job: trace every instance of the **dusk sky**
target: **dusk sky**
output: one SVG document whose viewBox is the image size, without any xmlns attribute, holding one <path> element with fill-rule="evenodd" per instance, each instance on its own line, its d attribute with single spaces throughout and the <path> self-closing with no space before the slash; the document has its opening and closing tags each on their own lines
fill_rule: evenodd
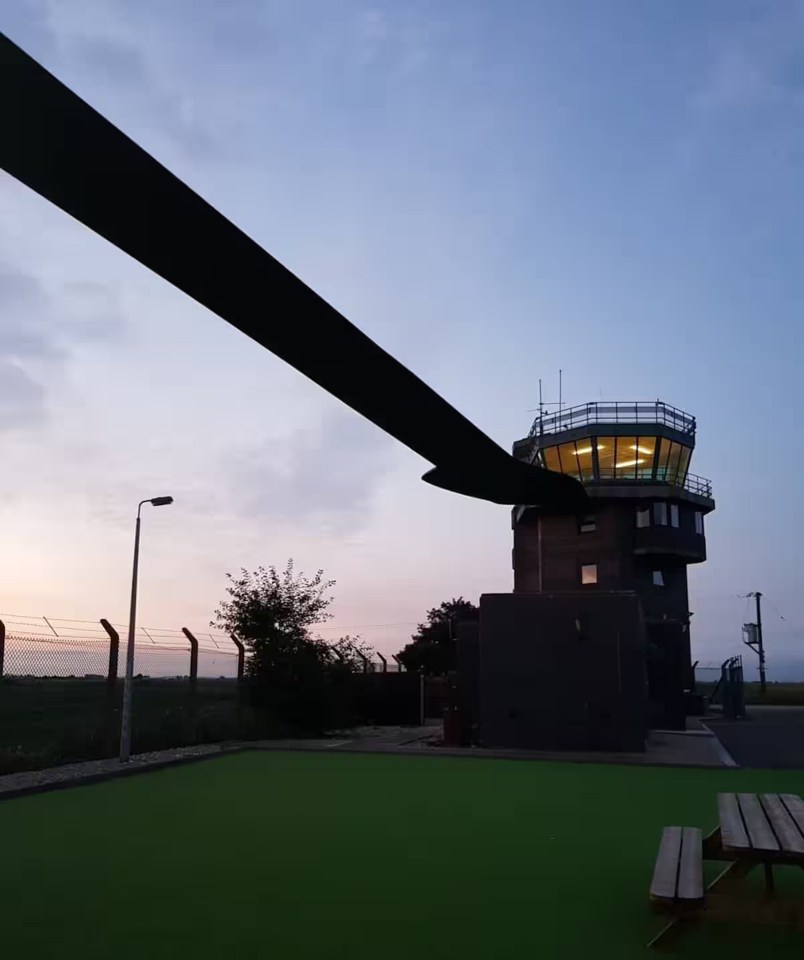
<svg viewBox="0 0 804 960">
<path fill-rule="evenodd" d="M 708 563 L 690 569 L 693 657 L 712 663 L 739 651 L 748 590 L 764 591 L 769 675 L 804 677 L 802 450 L 804 70 L 804 3 L 738 0 L 497 2 L 402 0 L 170 0 L 14 0 L 5 6 L 4 31 L 508 450 L 530 427 L 542 377 L 547 400 L 555 400 L 562 367 L 565 404 L 599 400 L 664 400 L 697 416 L 700 431 L 690 470 L 713 480 L 717 511 L 707 519 Z M 336 579 L 334 619 L 323 636 L 357 633 L 386 653 L 398 650 L 427 609 L 453 596 L 512 590 L 510 510 L 456 496 L 420 482 L 429 465 L 278 359 L 17 182 L 0 174 L 0 512 L 0 612 L 126 621 L 135 505 L 144 497 L 171 494 L 174 506 L 147 510 L 143 533 L 140 618 L 144 625 L 205 627 L 225 589 L 225 572 L 295 560 L 299 570 Z M 255 309 L 275 318 L 269 292 Z"/>
</svg>

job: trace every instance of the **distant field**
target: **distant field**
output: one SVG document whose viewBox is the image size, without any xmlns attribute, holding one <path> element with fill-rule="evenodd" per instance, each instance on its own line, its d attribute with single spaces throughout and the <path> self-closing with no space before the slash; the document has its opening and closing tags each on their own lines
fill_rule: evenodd
<svg viewBox="0 0 804 960">
<path fill-rule="evenodd" d="M 746 703 L 764 703 L 774 705 L 789 705 L 804 706 L 804 683 L 768 683 L 765 696 L 760 695 L 760 686 L 758 682 L 745 683 L 745 691 Z"/>
<path fill-rule="evenodd" d="M 804 706 L 804 683 L 788 682 L 768 682 L 766 694 L 764 698 L 760 693 L 760 686 L 758 682 L 745 682 L 745 699 L 747 704 L 756 703 L 762 703 L 773 705 Z M 712 681 L 699 682 L 695 683 L 697 692 L 707 697 L 711 696 L 716 684 Z M 720 702 L 716 697 L 715 703 Z"/>
</svg>

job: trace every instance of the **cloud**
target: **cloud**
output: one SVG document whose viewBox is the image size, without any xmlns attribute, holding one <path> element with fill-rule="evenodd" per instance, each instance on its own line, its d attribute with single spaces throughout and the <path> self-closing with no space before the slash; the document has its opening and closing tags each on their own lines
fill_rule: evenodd
<svg viewBox="0 0 804 960">
<path fill-rule="evenodd" d="M 69 0 L 39 0 L 40 22 L 58 57 L 56 62 L 49 50 L 44 63 L 81 96 L 87 87 L 96 93 L 89 101 L 103 113 L 114 103 L 117 116 L 110 116 L 111 121 L 128 126 L 129 135 L 139 127 L 194 154 L 214 154 L 216 137 L 215 123 L 205 117 L 195 98 L 177 83 L 172 61 L 159 34 L 152 30 L 152 21 L 127 5 L 109 0 Z"/>
<path fill-rule="evenodd" d="M 762 15 L 746 22 L 739 22 L 719 38 L 707 75 L 695 98 L 696 107 L 705 111 L 726 110 L 775 105 L 801 107 L 804 103 L 804 2 L 779 6 L 761 7 Z"/>
<path fill-rule="evenodd" d="M 59 350 L 47 333 L 47 299 L 41 287 L 35 279 L 0 262 L 0 430 L 34 426 L 43 421 L 45 412 L 44 389 L 35 372 L 36 368 L 59 359 Z"/>
<path fill-rule="evenodd" d="M 69 283 L 59 285 L 57 295 L 51 296 L 45 284 L 20 268 L 0 259 L 0 430 L 35 427 L 44 421 L 46 412 L 46 383 L 61 374 L 72 351 L 83 344 L 105 342 L 116 339 L 123 327 L 122 316 L 111 292 L 105 287 L 92 283 Z"/>
<path fill-rule="evenodd" d="M 287 437 L 263 443 L 250 450 L 240 450 L 225 457 L 226 485 L 241 514 L 251 517 L 270 517 L 281 522 L 293 522 L 294 529 L 315 527 L 322 534 L 344 534 L 368 519 L 373 495 L 392 464 L 394 440 L 350 410 L 344 410 L 328 417 L 316 428 L 300 430 Z"/>
</svg>

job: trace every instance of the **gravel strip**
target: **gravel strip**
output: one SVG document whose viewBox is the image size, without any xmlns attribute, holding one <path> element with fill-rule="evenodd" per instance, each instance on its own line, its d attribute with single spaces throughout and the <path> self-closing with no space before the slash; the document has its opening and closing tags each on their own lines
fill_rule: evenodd
<svg viewBox="0 0 804 960">
<path fill-rule="evenodd" d="M 0 800 L 72 786 L 132 775 L 143 771 L 182 764 L 244 749 L 241 745 L 230 743 L 198 745 L 133 755 L 127 764 L 121 764 L 117 758 L 110 758 L 79 762 L 41 770 L 22 772 L 0 776 Z"/>
<path fill-rule="evenodd" d="M 258 747 L 280 749 L 306 749 L 337 748 L 349 743 L 371 743 L 389 748 L 408 743 L 432 732 L 432 725 L 426 728 L 396 727 L 366 727 L 344 732 L 342 738 L 335 737 L 318 740 L 282 740 L 243 744 L 237 742 L 197 745 L 133 755 L 128 764 L 121 764 L 116 757 L 73 763 L 41 770 L 22 772 L 0 776 L 0 800 L 30 794 L 130 775 L 148 770 L 200 760 L 212 756 Z"/>
</svg>

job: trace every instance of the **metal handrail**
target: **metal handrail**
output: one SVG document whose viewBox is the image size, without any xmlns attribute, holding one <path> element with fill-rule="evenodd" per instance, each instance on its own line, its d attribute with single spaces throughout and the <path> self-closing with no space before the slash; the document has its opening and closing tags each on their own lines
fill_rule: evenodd
<svg viewBox="0 0 804 960">
<path fill-rule="evenodd" d="M 654 402 L 598 402 L 583 404 L 554 413 L 541 415 L 534 420 L 529 434 L 530 438 L 592 424 L 620 423 L 625 424 L 651 423 L 667 426 L 687 436 L 694 438 L 696 431 L 696 418 L 676 408 L 659 400 Z"/>
<path fill-rule="evenodd" d="M 712 495 L 712 484 L 710 480 L 693 474 L 688 473 L 684 481 L 683 487 L 691 493 L 706 497 L 711 499 Z"/>
<path fill-rule="evenodd" d="M 625 477 L 603 476 L 598 479 L 589 479 L 580 481 L 585 485 L 614 484 L 618 485 L 625 484 L 635 484 L 644 486 L 648 484 L 680 487 L 690 493 L 712 499 L 712 482 L 708 479 L 692 474 L 687 474 L 682 483 L 675 479 L 671 480 L 664 479 L 660 476 L 647 478 L 643 477 Z"/>
</svg>

